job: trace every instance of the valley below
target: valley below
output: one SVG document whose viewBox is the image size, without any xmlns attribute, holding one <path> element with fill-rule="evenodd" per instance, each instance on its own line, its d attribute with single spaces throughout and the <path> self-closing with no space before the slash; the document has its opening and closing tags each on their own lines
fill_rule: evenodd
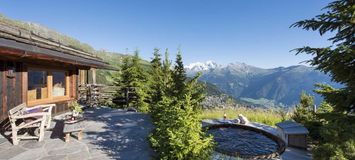
<svg viewBox="0 0 355 160">
<path fill-rule="evenodd" d="M 291 108 L 298 104 L 301 92 L 305 92 L 315 97 L 315 105 L 319 105 L 323 99 L 321 96 L 314 92 L 317 83 L 326 84 L 336 88 L 343 87 L 340 84 L 333 82 L 329 76 L 311 67 L 300 65 L 267 69 L 261 68 L 238 62 L 222 65 L 216 63 L 212 61 L 208 61 L 203 63 L 199 62 L 186 65 L 185 68 L 187 76 L 192 77 L 199 72 L 201 73 L 200 82 L 205 84 L 207 93 L 207 97 L 203 104 L 206 109 L 228 107 L 227 100 L 229 99 L 233 99 L 234 103 L 243 106 L 250 108 L 262 108 L 266 109 L 271 108 L 282 108 L 286 109 Z M 97 51 L 96 54 L 108 62 L 113 66 L 119 68 L 122 62 L 122 58 L 130 55 L 121 54 L 112 52 Z M 104 84 L 111 84 L 114 71 L 102 70 L 98 70 L 98 82 Z M 149 69 L 149 62 L 146 60 L 142 60 L 141 64 L 147 69 Z"/>
<path fill-rule="evenodd" d="M 327 75 L 310 67 L 299 65 L 287 67 L 281 67 L 269 69 L 265 69 L 237 62 L 228 64 L 223 66 L 211 61 L 208 61 L 204 63 L 199 62 L 190 64 L 185 67 L 188 75 L 192 76 L 199 72 L 203 73 L 200 80 L 214 85 L 226 94 L 236 99 L 240 103 L 249 106 L 268 108 L 271 107 L 281 107 L 286 108 L 295 106 L 298 103 L 301 92 L 305 92 L 315 97 L 315 104 L 319 105 L 323 98 L 313 91 L 316 89 L 315 84 L 319 83 L 322 84 L 327 84 L 338 89 L 342 86 L 331 81 L 331 78 Z"/>
</svg>

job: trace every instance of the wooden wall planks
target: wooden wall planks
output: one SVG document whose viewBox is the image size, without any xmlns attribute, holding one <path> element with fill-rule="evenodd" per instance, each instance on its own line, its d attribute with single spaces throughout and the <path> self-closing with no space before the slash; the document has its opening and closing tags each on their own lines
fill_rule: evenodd
<svg viewBox="0 0 355 160">
<path fill-rule="evenodd" d="M 26 102 L 27 98 L 27 68 L 26 70 L 27 63 L 17 61 L 16 62 L 9 60 L 3 59 L 2 60 L 0 56 L 0 123 L 6 119 L 8 110 L 24 102 Z M 53 114 L 59 114 L 68 111 L 68 103 L 69 103 L 77 98 L 78 69 L 73 67 L 70 71 L 70 92 L 69 90 L 70 96 L 70 100 L 55 102 L 57 106 L 53 111 Z M 7 74 L 8 64 L 15 66 L 14 75 L 13 77 L 8 77 Z"/>
<path fill-rule="evenodd" d="M 0 60 L 0 121 L 2 120 L 3 114 L 3 104 L 4 106 L 3 101 L 4 97 L 3 92 L 3 86 L 4 88 L 3 82 L 4 70 L 5 70 L 4 68 L 5 62 Z"/>
<path fill-rule="evenodd" d="M 14 86 L 13 87 L 15 91 L 14 90 L 14 94 L 13 96 L 15 97 L 14 106 L 16 106 L 22 103 L 23 103 L 22 98 L 22 84 L 23 86 L 22 81 L 22 63 L 17 62 L 16 65 L 16 73 L 15 75 L 16 77 L 13 82 Z"/>
<path fill-rule="evenodd" d="M 20 104 L 23 102 L 22 97 L 22 63 L 20 62 L 10 62 L 1 60 L 0 63 L 0 93 L 1 98 L 0 99 L 0 109 L 1 107 L 0 121 L 5 119 L 7 116 L 7 111 Z M 13 64 L 14 66 L 14 77 L 8 77 L 8 75 L 7 75 L 9 63 Z"/>
<path fill-rule="evenodd" d="M 2 61 L 1 69 L 2 75 L 0 78 L 2 79 L 2 84 L 1 82 L 2 88 L 2 111 L 0 119 L 2 120 L 5 119 L 7 110 L 7 87 L 6 70 L 6 61 Z"/>
</svg>

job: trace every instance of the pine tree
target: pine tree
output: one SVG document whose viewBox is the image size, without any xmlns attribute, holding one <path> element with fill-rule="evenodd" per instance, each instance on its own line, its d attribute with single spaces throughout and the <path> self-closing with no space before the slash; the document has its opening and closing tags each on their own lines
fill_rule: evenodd
<svg viewBox="0 0 355 160">
<path fill-rule="evenodd" d="M 173 81 L 172 78 L 171 63 L 169 59 L 169 56 L 168 49 L 166 49 L 165 54 L 165 60 L 163 62 L 163 67 L 164 83 L 164 88 L 165 88 L 164 90 L 165 94 L 170 95 L 174 94 L 171 92 L 171 88 L 173 83 L 171 82 Z"/>
<path fill-rule="evenodd" d="M 300 27 L 307 30 L 319 31 L 320 35 L 330 32 L 335 32 L 335 35 L 329 39 L 333 44 L 332 46 L 321 48 L 314 48 L 308 46 L 296 49 L 297 54 L 304 53 L 314 55 L 314 58 L 308 61 L 311 65 L 316 66 L 316 68 L 326 73 L 329 73 L 334 81 L 344 84 L 346 87 L 341 90 L 335 90 L 324 85 L 319 87 L 324 91 L 320 93 L 327 98 L 333 103 L 337 103 L 334 111 L 340 113 L 344 111 L 348 112 L 353 108 L 351 108 L 355 103 L 355 61 L 354 62 L 355 56 L 354 52 L 355 46 L 355 13 L 354 15 L 355 7 L 355 0 L 339 0 L 329 4 L 329 5 L 324 8 L 328 10 L 326 13 L 319 15 L 312 19 L 300 21 L 292 25 L 292 27 Z"/>
<path fill-rule="evenodd" d="M 156 113 L 161 111 L 160 110 L 158 107 L 158 103 L 163 100 L 162 99 L 164 87 L 164 76 L 162 63 L 161 54 L 159 53 L 159 49 L 155 48 L 154 51 L 153 55 L 154 57 L 150 63 L 152 67 L 150 74 L 150 92 L 149 92 L 151 100 L 150 105 L 150 111 L 153 119 L 157 119 L 155 116 L 158 114 Z"/>
<path fill-rule="evenodd" d="M 120 87 L 123 88 L 134 88 L 137 95 L 137 100 L 133 102 L 135 106 L 138 110 L 142 112 L 146 112 L 149 110 L 149 106 L 147 102 L 147 99 L 148 95 L 147 93 L 149 85 L 146 85 L 147 81 L 147 76 L 146 71 L 144 71 L 141 65 L 141 60 L 139 56 L 139 52 L 135 50 L 135 53 L 133 57 L 126 56 L 123 60 L 123 62 L 121 67 L 120 78 L 115 78 L 116 80 L 115 84 Z M 118 94 L 122 94 L 122 90 L 118 90 Z"/>
<path fill-rule="evenodd" d="M 297 122 L 303 124 L 310 132 L 309 136 L 313 139 L 311 140 L 317 141 L 320 139 L 319 132 L 321 124 L 321 122 L 317 119 L 317 115 L 313 109 L 314 103 L 314 97 L 305 93 L 306 92 L 302 92 L 300 98 L 300 103 L 297 105 L 295 110 L 291 118 Z"/>
<path fill-rule="evenodd" d="M 318 31 L 322 35 L 326 33 L 331 33 L 335 35 L 327 40 L 332 41 L 332 45 L 324 48 L 316 48 L 308 46 L 296 49 L 297 54 L 302 53 L 313 55 L 313 59 L 309 60 L 310 64 L 314 66 L 319 70 L 324 72 L 330 74 L 333 80 L 344 85 L 344 88 L 339 89 L 335 89 L 327 85 L 318 85 L 319 88 L 317 92 L 322 95 L 327 103 L 333 107 L 329 113 L 323 113 L 318 116 L 324 121 L 320 130 L 320 136 L 322 137 L 319 145 L 314 151 L 313 155 L 315 159 L 355 159 L 355 128 L 355 118 L 354 114 L 355 106 L 355 35 L 355 0 L 338 0 L 328 4 L 325 8 L 327 12 L 317 16 L 315 18 L 304 20 L 295 23 L 290 27 L 299 27 L 308 30 Z"/>
<path fill-rule="evenodd" d="M 163 84 L 165 84 L 161 100 L 157 104 L 157 108 L 159 108 L 159 112 L 152 112 L 156 128 L 152 135 L 150 136 L 150 140 L 153 146 L 159 155 L 159 159 L 175 159 L 179 160 L 188 159 L 208 159 L 212 150 L 212 137 L 207 137 L 202 131 L 202 124 L 199 115 L 199 110 L 197 110 L 200 100 L 193 96 L 196 92 L 196 85 L 198 77 L 196 77 L 187 83 L 185 83 L 186 79 L 186 75 L 181 72 L 176 72 L 176 65 L 173 72 L 170 68 L 170 63 L 166 52 L 165 60 L 163 64 L 164 81 Z M 179 67 L 183 68 L 181 53 L 179 58 L 178 56 L 175 65 L 181 64 Z M 184 93 L 177 93 L 176 86 L 180 84 L 183 84 L 179 90 Z M 179 73 L 181 77 L 177 78 Z"/>
<path fill-rule="evenodd" d="M 114 83 L 118 86 L 128 86 L 130 82 L 131 81 L 132 81 L 131 75 L 129 73 L 129 68 L 130 68 L 132 64 L 131 63 L 131 57 L 127 57 L 129 56 L 123 58 L 122 65 L 121 64 L 119 75 L 115 75 L 117 76 L 113 78 L 117 81 Z"/>
<path fill-rule="evenodd" d="M 173 93 L 182 98 L 182 95 L 183 97 L 185 91 L 184 91 L 186 80 L 186 74 L 183 63 L 182 58 L 181 51 L 182 50 L 178 49 L 178 54 L 177 54 L 174 68 L 173 75 L 174 86 L 173 84 L 174 91 L 175 92 Z"/>
<path fill-rule="evenodd" d="M 155 58 L 151 61 L 152 66 L 151 81 L 151 94 L 158 93 L 155 95 L 151 95 L 152 99 L 151 108 L 152 108 L 151 113 L 154 123 L 162 123 L 161 119 L 162 117 L 166 117 L 166 116 L 162 111 L 166 108 L 171 106 L 169 105 L 159 105 L 163 100 L 163 96 L 167 99 L 172 97 L 173 96 L 172 89 L 173 83 L 172 78 L 171 63 L 169 60 L 168 53 L 168 49 L 167 48 L 165 52 L 165 56 L 164 60 L 159 69 L 160 62 L 159 61 L 160 57 L 157 51 L 158 50 L 155 50 L 154 55 Z"/>
<path fill-rule="evenodd" d="M 200 83 L 198 83 L 198 79 L 200 78 L 202 74 L 201 73 L 197 73 L 197 75 L 188 81 L 187 81 L 186 85 L 186 89 L 185 89 L 187 93 L 191 94 L 192 98 L 192 105 L 195 112 L 200 112 L 202 108 L 203 107 L 199 104 L 205 99 L 206 95 L 206 88 L 204 84 Z"/>
<path fill-rule="evenodd" d="M 175 62 L 174 69 L 172 74 L 173 80 L 173 94 L 179 98 L 183 99 L 184 97 L 187 93 L 191 94 L 192 98 L 192 103 L 194 107 L 194 110 L 196 110 L 201 106 L 199 105 L 205 97 L 205 88 L 202 84 L 198 83 L 198 79 L 200 78 L 201 74 L 202 73 L 199 73 L 194 77 L 188 80 L 185 69 L 184 68 L 182 57 L 181 49 L 179 47 Z"/>
<path fill-rule="evenodd" d="M 162 67 L 161 56 L 159 52 L 159 49 L 155 48 L 153 53 L 154 57 L 150 63 L 152 67 L 151 73 L 150 74 L 151 80 L 151 84 L 152 94 L 151 92 L 152 103 L 155 104 L 161 100 L 162 93 L 163 87 L 163 81 L 164 77 Z"/>
<path fill-rule="evenodd" d="M 314 102 L 314 97 L 310 95 L 308 95 L 304 92 L 302 92 L 300 97 L 300 101 L 299 105 L 296 106 L 296 109 L 292 117 L 292 119 L 304 125 L 308 122 L 313 120 L 314 116 L 315 115 L 313 110 Z"/>
<path fill-rule="evenodd" d="M 136 104 L 137 105 L 137 109 L 141 112 L 148 112 L 149 110 L 148 98 L 148 94 L 147 92 L 149 89 L 149 85 L 147 85 L 148 80 L 147 77 L 146 71 L 144 71 L 141 65 L 141 60 L 139 56 L 139 52 L 137 49 L 135 52 L 135 55 L 133 56 L 132 61 L 131 73 L 134 78 L 134 80 L 131 85 L 135 88 L 135 91 L 138 97 Z"/>
<path fill-rule="evenodd" d="M 170 106 L 168 107 L 160 107 L 163 108 L 162 113 L 166 116 L 161 116 L 160 122 L 156 124 L 157 129 L 154 136 L 151 137 L 152 144 L 157 150 L 161 159 L 175 159 L 179 160 L 188 159 L 208 159 L 211 153 L 212 149 L 212 137 L 206 135 L 202 131 L 202 127 L 201 120 L 198 115 L 198 112 L 194 111 L 191 101 L 193 100 L 190 94 L 187 94 L 184 98 L 179 100 L 175 97 L 168 97 L 164 96 L 163 101 L 159 104 L 165 106 Z"/>
</svg>

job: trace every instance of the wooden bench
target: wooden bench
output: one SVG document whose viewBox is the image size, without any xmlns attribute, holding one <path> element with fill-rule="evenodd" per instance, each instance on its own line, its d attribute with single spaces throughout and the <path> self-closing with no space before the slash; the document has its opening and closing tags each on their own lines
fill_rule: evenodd
<svg viewBox="0 0 355 160">
<path fill-rule="evenodd" d="M 34 107 L 28 108 L 25 103 L 23 103 L 9 110 L 8 115 L 11 126 L 12 132 L 12 140 L 14 145 L 17 145 L 21 139 L 37 139 L 40 141 L 42 141 L 44 137 L 44 130 L 49 128 L 50 127 L 51 119 L 51 115 L 52 109 L 55 105 L 56 104 L 40 105 Z M 22 135 L 18 135 L 18 132 L 22 129 L 27 129 L 27 134 L 29 129 L 32 129 L 30 128 L 35 128 L 33 129 L 39 128 L 39 134 L 37 135 L 28 135 L 26 134 Z"/>
</svg>

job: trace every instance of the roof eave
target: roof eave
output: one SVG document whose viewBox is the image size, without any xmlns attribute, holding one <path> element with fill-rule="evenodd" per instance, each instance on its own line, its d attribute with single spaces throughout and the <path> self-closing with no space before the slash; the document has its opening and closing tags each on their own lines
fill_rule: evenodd
<svg viewBox="0 0 355 160">
<path fill-rule="evenodd" d="M 23 43 L 17 41 L 4 38 L 0 38 L 0 47 L 5 48 L 13 49 L 22 51 L 24 52 L 19 52 L 18 51 L 17 56 L 26 57 L 35 57 L 39 59 L 42 57 L 45 57 L 53 59 L 53 60 L 71 64 L 84 66 L 101 69 L 114 69 L 108 63 L 98 58 L 87 58 L 70 54 L 63 52 L 58 51 L 45 48 L 29 44 Z"/>
</svg>

